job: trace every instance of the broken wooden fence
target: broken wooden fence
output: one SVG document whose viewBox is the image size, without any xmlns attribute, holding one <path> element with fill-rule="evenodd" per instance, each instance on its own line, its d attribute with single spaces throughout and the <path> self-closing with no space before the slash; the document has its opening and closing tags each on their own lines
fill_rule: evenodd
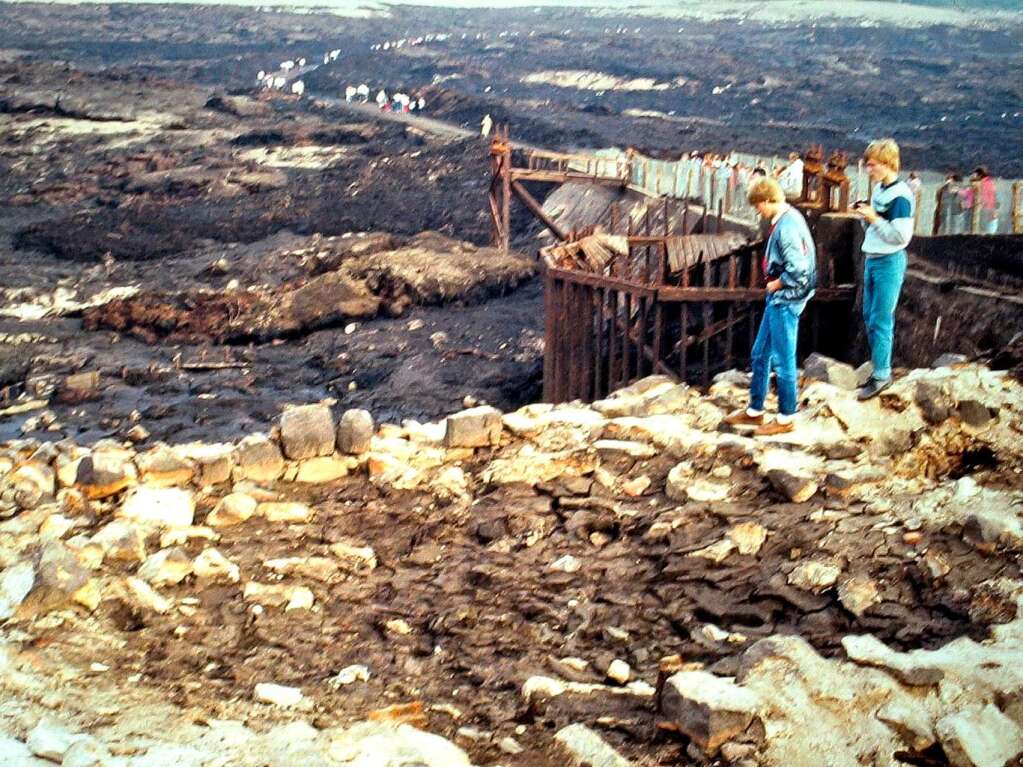
<svg viewBox="0 0 1023 767">
<path fill-rule="evenodd" d="M 765 295 L 761 265 L 762 244 L 749 244 L 727 253 L 717 253 L 698 237 L 638 237 L 629 237 L 629 258 L 616 259 L 603 274 L 571 269 L 547 268 L 545 280 L 545 325 L 544 400 L 551 402 L 598 399 L 649 374 L 666 374 L 680 381 L 707 386 L 717 372 L 747 365 L 763 310 Z M 818 267 L 819 286 L 801 321 L 800 355 L 815 351 L 846 357 L 855 292 L 852 286 L 838 279 L 847 279 L 852 266 L 832 260 L 837 254 L 844 263 L 849 254 L 821 248 Z"/>
</svg>

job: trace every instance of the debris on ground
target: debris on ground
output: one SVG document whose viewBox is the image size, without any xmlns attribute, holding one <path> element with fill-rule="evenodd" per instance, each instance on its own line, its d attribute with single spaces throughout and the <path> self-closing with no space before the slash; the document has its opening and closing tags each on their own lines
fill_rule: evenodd
<svg viewBox="0 0 1023 767">
<path fill-rule="evenodd" d="M 649 757 L 776 767 L 889 763 L 890 755 L 944 753 L 953 765 L 1001 764 L 1023 752 L 1023 731 L 1013 702 L 1023 690 L 1023 581 L 1020 574 L 1023 387 L 1009 375 L 972 363 L 902 375 L 881 397 L 861 404 L 846 386 L 808 380 L 796 431 L 765 439 L 727 430 L 722 419 L 746 394 L 726 375 L 705 394 L 661 376 L 642 380 L 594 404 L 529 405 L 511 413 L 477 405 L 434 423 L 376 424 L 371 414 L 317 403 L 285 409 L 276 424 L 230 443 L 134 445 L 130 440 L 47 443 L 25 438 L 2 446 L 0 605 L 7 753 L 67 759 L 72 750 L 110 753 L 134 766 L 174 757 L 177 763 L 249 764 L 258 747 L 315 765 L 385 747 L 427 765 L 519 763 L 640 764 Z M 170 724 L 139 729 L 158 715 Z"/>
</svg>

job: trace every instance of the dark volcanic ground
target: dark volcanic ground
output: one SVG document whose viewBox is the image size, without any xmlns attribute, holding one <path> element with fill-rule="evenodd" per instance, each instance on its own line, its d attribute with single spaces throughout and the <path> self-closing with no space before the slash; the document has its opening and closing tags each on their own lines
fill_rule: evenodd
<svg viewBox="0 0 1023 767">
<path fill-rule="evenodd" d="M 196 81 L 208 87 L 249 88 L 258 69 L 273 70 L 281 60 L 303 57 L 318 63 L 324 51 L 341 47 L 342 57 L 305 77 L 312 95 L 338 96 L 347 83 L 366 82 L 373 88 L 427 89 L 431 113 L 474 127 L 485 113 L 512 123 L 514 135 L 541 145 L 594 147 L 635 144 L 653 153 L 696 149 L 783 153 L 817 142 L 857 153 L 869 139 L 893 133 L 905 147 L 904 164 L 920 169 L 970 169 L 981 161 L 1002 177 L 1023 175 L 1023 35 L 1018 24 L 995 29 L 943 25 L 892 28 L 846 22 L 744 22 L 632 18 L 577 9 L 467 10 L 395 6 L 392 18 L 349 19 L 327 14 L 264 13 L 244 8 L 139 5 L 53 6 L 10 4 L 0 6 L 0 46 L 34 58 L 65 59 L 80 67 L 111 66 Z M 522 80 L 528 76 L 552 72 L 590 72 L 630 80 L 649 78 L 648 90 L 587 89 Z M 373 51 L 375 44 L 442 33 L 446 40 Z M 629 110 L 659 112 L 663 119 L 626 114 Z"/>
<path fill-rule="evenodd" d="M 508 409 L 539 397 L 541 301 L 536 279 L 509 295 L 522 281 L 520 267 L 484 256 L 485 285 L 463 287 L 456 269 L 473 247 L 456 245 L 459 239 L 485 243 L 490 231 L 485 209 L 488 168 L 483 142 L 435 138 L 399 125 L 359 122 L 359 116 L 326 113 L 297 101 L 242 101 L 254 113 L 244 117 L 207 104 L 203 89 L 134 71 L 81 74 L 58 64 L 0 64 L 6 86 L 6 114 L 0 114 L 1 195 L 7 203 L 0 217 L 0 270 L 5 308 L 0 316 L 0 398 L 53 397 L 48 412 L 33 410 L 2 420 L 0 439 L 33 432 L 46 439 L 120 437 L 139 422 L 157 439 L 224 439 L 267 427 L 284 403 L 335 399 L 341 407 L 366 406 L 381 420 L 430 419 L 461 408 L 466 395 Z M 237 307 L 329 274 L 365 241 L 352 232 L 383 231 L 393 250 L 426 230 L 451 262 L 430 262 L 441 287 L 428 280 L 411 308 L 405 305 L 407 289 L 392 278 L 374 278 L 386 305 L 380 317 L 341 316 L 224 339 L 208 309 L 222 298 Z M 122 328 L 97 309 L 83 327 L 81 305 L 106 290 L 138 287 L 161 320 Z M 66 375 L 99 371 L 102 391 L 86 397 L 59 394 Z M 197 333 L 175 332 L 168 324 L 176 312 L 201 330 Z M 522 214 L 515 229 L 528 240 L 529 224 Z"/>
</svg>

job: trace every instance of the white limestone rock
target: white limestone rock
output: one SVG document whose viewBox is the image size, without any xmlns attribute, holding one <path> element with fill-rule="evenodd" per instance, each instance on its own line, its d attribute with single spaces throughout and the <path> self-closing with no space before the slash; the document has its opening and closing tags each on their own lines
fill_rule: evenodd
<svg viewBox="0 0 1023 767">
<path fill-rule="evenodd" d="M 35 583 L 35 570 L 31 562 L 25 561 L 13 565 L 0 572 L 0 623 L 12 617 L 31 591 Z"/>
<path fill-rule="evenodd" d="M 206 524 L 215 528 L 228 527 L 243 523 L 255 514 L 258 505 L 256 499 L 245 493 L 235 492 L 224 496 L 206 518 Z"/>
<path fill-rule="evenodd" d="M 661 711 L 686 735 L 705 751 L 711 754 L 715 753 L 723 743 L 746 731 L 759 711 L 760 699 L 756 692 L 736 684 L 733 680 L 702 671 L 687 671 L 674 674 L 666 680 L 661 699 Z"/>
<path fill-rule="evenodd" d="M 187 527 L 193 524 L 195 512 L 195 501 L 191 491 L 175 488 L 160 488 L 143 486 L 134 488 L 128 493 L 123 505 L 118 512 L 118 517 L 147 526 L 166 528 Z"/>
<path fill-rule="evenodd" d="M 304 697 L 301 689 L 272 683 L 256 683 L 254 690 L 254 697 L 257 701 L 285 708 L 295 707 L 303 701 Z"/>
<path fill-rule="evenodd" d="M 154 586 L 178 584 L 193 573 L 193 562 L 184 551 L 177 547 L 171 547 L 157 552 L 149 556 L 142 564 L 137 572 L 138 577 L 142 578 Z"/>
</svg>

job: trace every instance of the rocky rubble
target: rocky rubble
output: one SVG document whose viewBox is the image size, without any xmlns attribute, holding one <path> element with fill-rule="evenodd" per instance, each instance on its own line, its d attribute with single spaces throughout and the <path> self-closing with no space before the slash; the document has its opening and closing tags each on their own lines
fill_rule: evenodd
<svg viewBox="0 0 1023 767">
<path fill-rule="evenodd" d="M 0 604 L 5 722 L 0 749 L 10 763 L 153 765 L 179 747 L 178 764 L 256 764 L 257 744 L 273 763 L 389 765 L 383 754 L 432 766 L 483 763 L 629 765 L 651 750 L 741 766 L 893 765 L 896 754 L 938 754 L 954 767 L 999 766 L 1023 752 L 1023 582 L 1020 578 L 1023 386 L 1004 373 L 969 365 L 909 372 L 875 401 L 860 404 L 847 386 L 808 381 L 796 431 L 766 440 L 725 430 L 722 417 L 744 401 L 745 390 L 725 376 L 705 394 L 663 377 L 650 377 L 593 404 L 533 405 L 508 413 L 477 405 L 435 423 L 376 424 L 365 410 L 336 414 L 327 402 L 287 408 L 267 432 L 216 445 L 11 441 L 0 454 Z M 60 681 L 90 674 L 109 692 L 140 683 L 154 690 L 173 677 L 181 704 L 195 706 L 204 679 L 215 686 L 203 732 L 193 723 L 174 747 L 156 731 L 143 740 L 124 729 L 143 703 L 134 699 L 93 720 L 86 690 L 65 700 Z M 335 667 L 273 649 L 340 641 L 341 604 L 357 618 L 348 630 L 362 637 Z M 449 679 L 482 661 L 504 677 L 481 697 L 437 699 Z M 451 602 L 405 602 L 400 590 L 421 594 L 425 571 Z M 380 646 L 393 646 L 405 660 L 390 671 L 420 682 L 389 684 Z M 224 653 L 243 633 L 248 663 L 234 666 Z M 513 642 L 521 662 L 485 654 Z M 405 545 L 388 538 L 407 524 L 415 531 Z M 474 596 L 462 604 L 458 580 L 468 578 Z M 449 712 L 473 709 L 471 727 Z M 124 678 L 105 670 L 120 656 Z M 416 728 L 440 729 L 452 743 Z M 484 635 L 451 630 L 465 623 Z M 331 707 L 349 711 L 342 726 Z M 494 684 L 481 670 L 476 685 Z"/>
</svg>

